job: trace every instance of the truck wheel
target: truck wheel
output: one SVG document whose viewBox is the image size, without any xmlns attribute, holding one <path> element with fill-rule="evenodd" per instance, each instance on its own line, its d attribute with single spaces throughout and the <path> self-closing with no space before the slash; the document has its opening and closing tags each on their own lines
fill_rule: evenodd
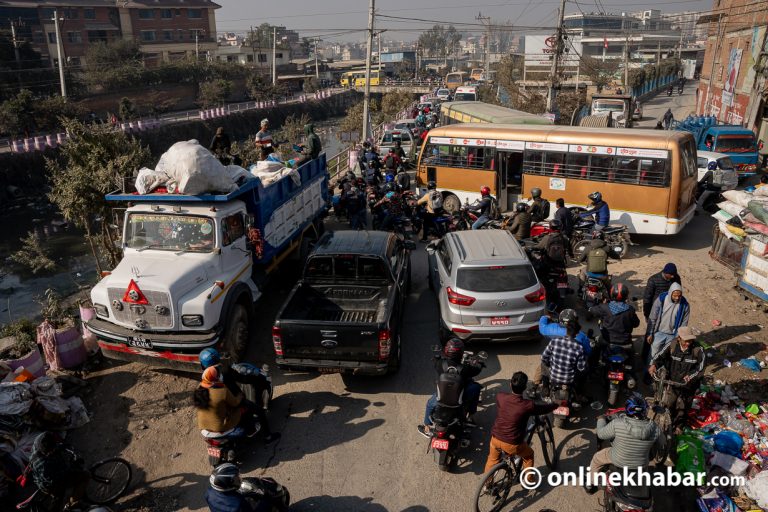
<svg viewBox="0 0 768 512">
<path fill-rule="evenodd" d="M 452 214 L 459 211 L 461 208 L 461 202 L 457 196 L 453 194 L 447 194 L 443 201 L 443 207 L 445 211 Z"/>
<path fill-rule="evenodd" d="M 228 353 L 233 363 L 238 362 L 244 357 L 246 348 L 248 344 L 250 331 L 248 314 L 246 308 L 241 304 L 236 304 L 233 308 L 228 318 L 226 331 L 225 331 L 223 343 L 224 350 Z"/>
<path fill-rule="evenodd" d="M 394 346 L 395 351 L 391 358 L 387 374 L 394 374 L 399 370 L 401 362 L 401 342 L 399 334 L 397 337 L 395 348 Z"/>
</svg>

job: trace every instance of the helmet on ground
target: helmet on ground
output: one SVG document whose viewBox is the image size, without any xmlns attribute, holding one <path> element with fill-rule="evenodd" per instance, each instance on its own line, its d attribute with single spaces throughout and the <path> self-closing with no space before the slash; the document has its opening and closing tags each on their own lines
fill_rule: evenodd
<svg viewBox="0 0 768 512">
<path fill-rule="evenodd" d="M 483 186 L 480 190 L 481 195 L 484 196 L 490 195 L 491 191 L 489 187 L 487 186 Z"/>
<path fill-rule="evenodd" d="M 565 309 L 561 311 L 558 319 L 560 324 L 564 327 L 574 326 L 578 325 L 578 315 L 575 310 L 571 309 Z"/>
<path fill-rule="evenodd" d="M 715 161 L 710 161 L 707 167 L 707 169 L 712 171 L 717 169 L 718 165 L 719 164 Z"/>
<path fill-rule="evenodd" d="M 625 406 L 625 410 L 627 415 L 631 417 L 638 418 L 645 418 L 648 408 L 647 403 L 643 397 L 635 393 L 627 399 Z"/>
<path fill-rule="evenodd" d="M 395 193 L 394 191 L 389 191 L 391 192 L 386 192 L 388 193 L 384 196 L 388 199 L 392 199 L 394 197 Z"/>
<path fill-rule="evenodd" d="M 562 223 L 559 219 L 554 219 L 549 222 L 550 229 L 553 231 L 560 231 L 562 228 Z"/>
<path fill-rule="evenodd" d="M 623 283 L 619 282 L 613 285 L 610 290 L 610 298 L 615 301 L 619 301 L 620 302 L 626 300 L 628 293 L 628 289 Z"/>
<path fill-rule="evenodd" d="M 435 190 L 436 188 L 436 182 L 434 181 L 429 181 L 427 184 L 427 189 L 430 190 Z"/>
<path fill-rule="evenodd" d="M 218 364 L 221 360 L 220 355 L 215 348 L 210 347 L 201 351 L 199 355 L 200 364 L 204 370 L 209 367 Z"/>
<path fill-rule="evenodd" d="M 602 199 L 602 194 L 598 191 L 596 191 L 586 196 L 594 203 L 600 202 Z"/>
<path fill-rule="evenodd" d="M 525 212 L 529 209 L 529 205 L 528 204 L 523 202 L 519 202 L 516 206 L 516 211 L 519 212 Z"/>
<path fill-rule="evenodd" d="M 447 357 L 453 360 L 460 360 L 463 355 L 465 347 L 464 343 L 461 339 L 457 338 L 452 338 L 447 341 L 444 347 L 443 354 Z"/>
<path fill-rule="evenodd" d="M 388 183 L 392 183 L 394 180 L 394 175 L 390 174 L 387 174 L 385 177 L 385 182 Z"/>
<path fill-rule="evenodd" d="M 239 489 L 240 485 L 240 473 L 238 467 L 232 463 L 225 463 L 216 467 L 213 471 L 209 479 L 210 484 L 213 489 L 222 492 L 226 492 Z"/>
<path fill-rule="evenodd" d="M 542 193 L 541 189 L 539 188 L 532 188 L 531 190 L 531 194 L 532 198 L 536 198 L 541 197 Z"/>
</svg>

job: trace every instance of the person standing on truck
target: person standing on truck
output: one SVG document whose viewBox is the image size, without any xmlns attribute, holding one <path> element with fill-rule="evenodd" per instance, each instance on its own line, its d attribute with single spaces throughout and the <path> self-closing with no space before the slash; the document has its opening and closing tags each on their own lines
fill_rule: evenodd
<svg viewBox="0 0 768 512">
<path fill-rule="evenodd" d="M 260 129 L 255 136 L 254 141 L 261 154 L 261 159 L 264 160 L 270 154 L 274 152 L 273 141 L 271 133 L 269 131 L 269 120 L 265 118 L 260 121 Z"/>
<path fill-rule="evenodd" d="M 664 113 L 663 118 L 665 129 L 668 130 L 670 129 L 672 121 L 674 120 L 674 116 L 671 110 L 671 108 L 667 108 L 669 109 Z"/>
<path fill-rule="evenodd" d="M 220 158 L 225 155 L 229 154 L 231 151 L 231 141 L 229 135 L 225 133 L 223 127 L 218 127 L 214 137 L 211 141 L 209 148 L 212 154 L 213 154 Z"/>
<path fill-rule="evenodd" d="M 309 160 L 317 159 L 322 150 L 322 144 L 320 138 L 314 131 L 314 123 L 307 123 L 304 127 L 306 137 L 305 144 L 301 145 L 302 151 L 302 156 L 297 162 L 296 166 L 298 167 Z"/>
</svg>

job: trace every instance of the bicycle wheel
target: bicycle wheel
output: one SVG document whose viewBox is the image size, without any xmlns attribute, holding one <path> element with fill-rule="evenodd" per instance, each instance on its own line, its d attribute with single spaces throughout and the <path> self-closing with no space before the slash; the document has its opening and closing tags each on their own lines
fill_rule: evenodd
<svg viewBox="0 0 768 512">
<path fill-rule="evenodd" d="M 86 497 L 90 502 L 98 505 L 111 503 L 124 494 L 130 484 L 132 476 L 132 472 L 130 464 L 125 460 L 121 458 L 110 458 L 95 463 L 89 469 L 91 476 L 86 489 Z"/>
<path fill-rule="evenodd" d="M 546 465 L 552 470 L 556 469 L 559 459 L 555 443 L 553 430 L 548 418 L 544 418 L 541 426 L 537 429 L 542 448 L 542 450 Z"/>
<path fill-rule="evenodd" d="M 492 467 L 488 472 L 484 474 L 475 494 L 475 512 L 498 512 L 506 502 L 510 491 L 517 478 L 516 472 L 510 465 L 505 462 L 501 462 Z"/>
</svg>

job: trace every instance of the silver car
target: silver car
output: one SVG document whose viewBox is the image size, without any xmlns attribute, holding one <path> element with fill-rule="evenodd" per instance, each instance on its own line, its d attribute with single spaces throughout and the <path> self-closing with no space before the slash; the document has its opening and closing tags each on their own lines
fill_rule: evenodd
<svg viewBox="0 0 768 512">
<path fill-rule="evenodd" d="M 545 291 L 522 247 L 506 230 L 471 230 L 449 233 L 441 240 L 430 243 L 427 247 L 429 270 L 429 287 L 437 294 L 440 310 L 440 337 L 443 342 L 454 335 L 466 341 L 505 341 L 538 337 L 538 323 L 546 308 Z"/>
</svg>

